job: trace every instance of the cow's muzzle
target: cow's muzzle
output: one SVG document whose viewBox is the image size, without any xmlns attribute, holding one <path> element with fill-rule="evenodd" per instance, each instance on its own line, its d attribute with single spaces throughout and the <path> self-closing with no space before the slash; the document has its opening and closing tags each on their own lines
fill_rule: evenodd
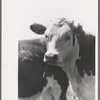
<svg viewBox="0 0 100 100">
<path fill-rule="evenodd" d="M 57 63 L 56 62 L 58 58 L 58 55 L 53 53 L 45 53 L 44 58 L 44 62 L 51 64 Z"/>
</svg>

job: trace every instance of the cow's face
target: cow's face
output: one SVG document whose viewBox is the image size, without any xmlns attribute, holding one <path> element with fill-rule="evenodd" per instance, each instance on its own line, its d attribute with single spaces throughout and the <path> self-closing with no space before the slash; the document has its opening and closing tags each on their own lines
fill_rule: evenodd
<svg viewBox="0 0 100 100">
<path fill-rule="evenodd" d="M 64 19 L 60 20 L 62 19 L 58 20 L 57 22 L 54 22 L 50 27 L 49 26 L 45 32 L 45 36 L 46 40 L 47 51 L 44 56 L 44 61 L 50 64 L 62 65 L 66 62 L 70 62 L 71 61 L 73 56 L 75 55 L 77 48 L 78 44 L 77 46 L 76 43 L 77 41 L 72 28 L 69 26 L 67 22 L 66 23 Z"/>
</svg>

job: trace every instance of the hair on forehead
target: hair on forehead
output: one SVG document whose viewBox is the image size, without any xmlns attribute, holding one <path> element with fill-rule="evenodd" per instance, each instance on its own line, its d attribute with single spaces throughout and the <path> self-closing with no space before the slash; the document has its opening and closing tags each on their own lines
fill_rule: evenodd
<svg viewBox="0 0 100 100">
<path fill-rule="evenodd" d="M 71 21 L 65 18 L 59 18 L 53 22 L 53 25 L 58 27 L 62 27 L 65 23 L 70 27 L 74 34 L 73 35 L 81 36 L 83 37 L 88 34 L 83 30 L 83 27 L 79 22 L 77 26 L 75 24 L 74 26 L 74 21 Z"/>
<path fill-rule="evenodd" d="M 65 23 L 68 24 L 69 27 L 71 28 L 75 27 L 74 22 L 73 20 L 72 22 L 68 20 L 65 18 L 58 18 L 54 23 L 54 25 L 60 27 L 64 25 Z"/>
<path fill-rule="evenodd" d="M 66 20 L 65 18 L 58 18 L 54 23 L 55 26 L 57 26 L 61 27 L 63 24 L 64 26 L 64 24 Z"/>
</svg>

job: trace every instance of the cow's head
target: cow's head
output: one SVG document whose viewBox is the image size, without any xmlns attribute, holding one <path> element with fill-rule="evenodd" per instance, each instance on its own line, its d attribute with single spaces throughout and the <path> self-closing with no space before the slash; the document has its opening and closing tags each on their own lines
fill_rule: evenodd
<svg viewBox="0 0 100 100">
<path fill-rule="evenodd" d="M 44 62 L 47 62 L 48 64 L 52 64 L 61 66 L 65 64 L 66 63 L 70 63 L 73 59 L 73 58 L 77 57 L 78 53 L 78 43 L 75 33 L 76 28 L 73 23 L 74 22 L 70 22 L 68 21 L 64 18 L 60 18 L 58 19 L 50 25 L 47 29 L 45 28 L 46 31 L 44 33 L 46 41 L 47 51 L 44 56 Z"/>
<path fill-rule="evenodd" d="M 58 19 L 49 26 L 45 32 L 46 43 L 47 47 L 47 51 L 44 56 L 44 61 L 50 64 L 55 64 L 61 66 L 66 63 L 71 63 L 72 60 L 76 57 L 77 57 L 78 53 L 78 44 L 77 39 L 75 33 L 76 28 L 73 23 L 69 22 L 64 18 L 59 18 L 61 19 Z"/>
</svg>

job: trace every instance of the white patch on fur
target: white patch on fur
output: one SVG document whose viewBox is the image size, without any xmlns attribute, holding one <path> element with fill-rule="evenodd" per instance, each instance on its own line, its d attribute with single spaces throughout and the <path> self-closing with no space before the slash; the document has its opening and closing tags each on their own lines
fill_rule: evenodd
<svg viewBox="0 0 100 100">
<path fill-rule="evenodd" d="M 40 97 L 40 100 L 59 100 L 59 98 L 61 94 L 61 88 L 57 82 L 54 78 L 54 76 L 50 77 L 47 77 L 47 82 L 48 80 L 47 85 L 47 86 L 43 88 L 43 90 Z"/>
<path fill-rule="evenodd" d="M 74 92 L 72 88 L 72 86 L 70 82 L 69 83 L 69 84 L 66 95 L 67 100 L 79 100 L 75 93 Z"/>
<path fill-rule="evenodd" d="M 92 73 L 91 76 L 89 76 L 85 73 L 84 72 L 84 77 L 82 79 L 83 88 L 82 91 L 84 91 L 83 94 L 84 97 L 86 97 L 86 100 L 95 100 L 95 76 L 92 76 Z"/>
</svg>

